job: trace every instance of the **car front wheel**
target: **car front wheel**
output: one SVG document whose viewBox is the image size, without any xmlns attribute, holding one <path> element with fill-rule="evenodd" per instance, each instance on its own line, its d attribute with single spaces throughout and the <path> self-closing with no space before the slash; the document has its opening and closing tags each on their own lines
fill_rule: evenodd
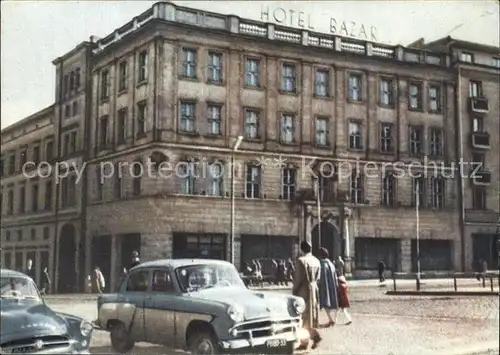
<svg viewBox="0 0 500 355">
<path fill-rule="evenodd" d="M 118 322 L 112 326 L 110 332 L 111 344 L 114 350 L 120 353 L 125 353 L 129 351 L 134 347 L 135 343 L 130 337 L 129 331 L 128 331 L 125 326 L 122 322 Z"/>
<path fill-rule="evenodd" d="M 212 335 L 208 332 L 203 332 L 194 334 L 190 337 L 188 341 L 189 347 L 189 351 L 193 354 L 197 355 L 214 354 L 219 354 L 217 343 Z"/>
</svg>

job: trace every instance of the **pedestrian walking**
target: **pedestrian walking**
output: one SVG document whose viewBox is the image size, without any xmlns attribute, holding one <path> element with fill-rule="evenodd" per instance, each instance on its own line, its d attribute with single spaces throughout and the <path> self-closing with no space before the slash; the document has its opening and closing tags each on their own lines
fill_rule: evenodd
<svg viewBox="0 0 500 355">
<path fill-rule="evenodd" d="M 337 274 L 337 276 L 341 276 L 344 275 L 344 266 L 345 264 L 341 256 L 338 256 L 338 257 L 335 263 L 335 267 Z"/>
<path fill-rule="evenodd" d="M 383 260 L 381 258 L 378 263 L 378 271 L 379 281 L 380 283 L 384 283 L 385 281 L 385 270 L 386 266 Z"/>
<path fill-rule="evenodd" d="M 34 280 L 35 284 L 36 282 L 36 272 L 33 266 L 33 262 L 32 259 L 28 259 L 27 262 L 27 267 L 25 271 L 26 276 L 27 275 Z"/>
<path fill-rule="evenodd" d="M 343 313 L 347 321 L 344 325 L 349 325 L 353 322 L 347 308 L 350 308 L 350 303 L 349 290 L 345 276 L 340 276 L 338 279 L 339 284 L 338 293 L 339 308 L 336 313 L 334 322 L 337 323 L 338 317 L 340 313 Z"/>
<path fill-rule="evenodd" d="M 51 286 L 51 282 L 47 267 L 44 267 L 41 277 L 41 284 L 42 286 L 41 291 L 42 295 L 46 295 L 46 294 L 50 293 Z"/>
<path fill-rule="evenodd" d="M 318 282 L 320 278 L 321 267 L 320 262 L 311 252 L 312 248 L 310 243 L 303 241 L 300 245 L 301 255 L 297 260 L 292 291 L 293 296 L 303 297 L 306 305 L 304 313 L 302 315 L 303 327 L 309 331 L 309 339 L 301 344 L 299 349 L 304 350 L 308 348 L 309 340 L 313 340 L 311 348 L 315 349 L 322 340 L 322 338 L 317 330 L 318 324 L 319 309 L 318 294 Z"/>
<path fill-rule="evenodd" d="M 321 270 L 319 284 L 319 298 L 320 308 L 324 310 L 328 318 L 329 322 L 322 327 L 332 327 L 335 323 L 332 313 L 339 308 L 338 301 L 338 279 L 335 266 L 330 260 L 328 251 L 324 248 L 321 248 L 319 252 Z"/>
<path fill-rule="evenodd" d="M 91 280 L 92 286 L 92 293 L 103 293 L 106 285 L 104 277 L 101 271 L 99 266 L 96 266 L 93 272 L 93 276 Z"/>
<path fill-rule="evenodd" d="M 293 281 L 293 276 L 295 271 L 295 267 L 293 262 L 291 258 L 289 258 L 286 265 L 287 275 L 287 281 Z"/>
<path fill-rule="evenodd" d="M 281 286 L 286 284 L 286 269 L 284 260 L 280 260 L 277 262 L 276 277 L 276 284 Z"/>
<path fill-rule="evenodd" d="M 488 271 L 488 264 L 486 260 L 483 260 L 481 264 L 481 278 L 484 286 L 486 280 L 486 276 Z"/>
</svg>

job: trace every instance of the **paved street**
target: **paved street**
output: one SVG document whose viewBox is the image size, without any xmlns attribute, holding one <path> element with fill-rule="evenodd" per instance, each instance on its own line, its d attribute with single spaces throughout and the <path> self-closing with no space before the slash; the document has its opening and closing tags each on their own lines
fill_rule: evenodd
<svg viewBox="0 0 500 355">
<path fill-rule="evenodd" d="M 390 296 L 384 295 L 385 287 L 355 287 L 351 288 L 353 324 L 349 326 L 339 325 L 322 331 L 325 340 L 317 350 L 309 352 L 312 354 L 444 354 L 498 354 L 499 332 L 499 301 L 497 297 L 452 297 Z M 89 320 L 96 319 L 96 302 L 83 300 L 69 303 L 67 299 L 55 297 L 46 301 L 57 310 L 81 316 Z M 96 331 L 92 346 L 92 353 L 113 352 L 109 346 L 109 338 L 107 333 Z M 165 353 L 170 350 L 147 344 L 138 344 L 133 353 Z M 326 322 L 326 317 L 322 314 L 321 322 Z M 290 292 L 285 289 L 279 292 Z M 492 349 L 489 353 L 488 346 Z"/>
</svg>

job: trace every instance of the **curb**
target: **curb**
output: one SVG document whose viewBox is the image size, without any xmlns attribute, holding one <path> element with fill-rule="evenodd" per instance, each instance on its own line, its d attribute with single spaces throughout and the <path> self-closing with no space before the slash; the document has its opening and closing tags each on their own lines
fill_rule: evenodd
<svg viewBox="0 0 500 355">
<path fill-rule="evenodd" d="M 497 298 L 500 294 L 499 292 L 490 292 L 468 291 L 456 291 L 458 292 L 452 291 L 386 291 L 386 295 L 401 296 L 497 296 Z"/>
</svg>

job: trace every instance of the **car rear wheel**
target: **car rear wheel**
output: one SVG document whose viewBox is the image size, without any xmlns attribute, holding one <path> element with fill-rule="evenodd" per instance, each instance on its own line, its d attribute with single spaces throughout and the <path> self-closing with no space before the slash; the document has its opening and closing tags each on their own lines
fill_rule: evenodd
<svg viewBox="0 0 500 355">
<path fill-rule="evenodd" d="M 122 322 L 118 322 L 113 324 L 110 331 L 111 344 L 114 350 L 120 353 L 125 353 L 129 351 L 134 347 L 135 343 L 130 337 L 130 333 Z"/>
<path fill-rule="evenodd" d="M 213 335 L 208 332 L 203 332 L 201 333 L 196 333 L 190 336 L 188 340 L 188 348 L 191 354 L 202 355 L 217 354 L 219 353 L 218 349 L 218 345 Z"/>
</svg>

